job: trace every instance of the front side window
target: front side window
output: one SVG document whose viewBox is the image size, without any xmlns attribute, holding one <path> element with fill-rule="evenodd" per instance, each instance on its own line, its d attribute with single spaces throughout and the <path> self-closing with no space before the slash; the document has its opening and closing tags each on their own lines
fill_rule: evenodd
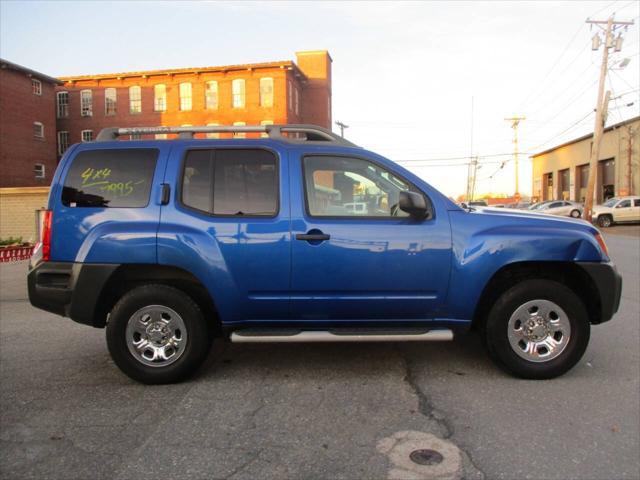
<svg viewBox="0 0 640 480">
<path fill-rule="evenodd" d="M 142 107 L 141 86 L 131 86 L 129 89 L 130 113 L 133 114 L 138 114 L 142 112 Z"/>
<path fill-rule="evenodd" d="M 83 90 L 80 92 L 81 100 L 81 116 L 85 117 L 92 116 L 92 90 Z"/>
<path fill-rule="evenodd" d="M 208 81 L 205 85 L 205 108 L 208 109 L 213 110 L 218 108 L 218 81 Z"/>
<path fill-rule="evenodd" d="M 115 88 L 106 88 L 105 91 L 105 115 L 115 115 L 116 113 L 117 96 Z"/>
<path fill-rule="evenodd" d="M 42 95 L 42 85 L 41 81 L 36 79 L 32 79 L 32 90 L 33 94 L 38 95 Z"/>
<path fill-rule="evenodd" d="M 274 83 L 273 78 L 267 77 L 260 79 L 260 107 L 273 107 L 274 101 Z"/>
<path fill-rule="evenodd" d="M 191 83 L 186 82 L 179 84 L 180 108 L 181 111 L 188 111 L 192 110 L 192 87 Z"/>
<path fill-rule="evenodd" d="M 67 131 L 60 131 L 57 133 L 58 147 L 58 156 L 62 156 L 68 148 L 69 146 L 69 132 Z"/>
<path fill-rule="evenodd" d="M 245 79 L 234 79 L 232 82 L 232 108 L 244 108 L 246 103 L 245 92 Z"/>
<path fill-rule="evenodd" d="M 409 184 L 381 167 L 366 160 L 356 158 L 325 156 L 308 156 L 303 159 L 307 208 L 310 216 L 349 217 L 408 217 L 409 214 L 399 209 L 399 192 L 413 190 Z"/>
<path fill-rule="evenodd" d="M 631 207 L 631 201 L 629 200 L 622 200 L 617 206 L 617 208 L 627 208 Z"/>
<path fill-rule="evenodd" d="M 186 156 L 182 184 L 182 201 L 184 205 L 213 215 L 252 216 L 273 216 L 277 214 L 278 206 L 278 182 L 276 157 L 273 153 L 258 149 L 222 149 L 218 150 L 192 150 Z"/>
<path fill-rule="evenodd" d="M 44 127 L 42 123 L 40 122 L 34 122 L 33 125 L 33 134 L 35 138 L 39 139 L 43 139 L 44 137 Z"/>
<path fill-rule="evenodd" d="M 166 95 L 166 84 L 156 84 L 154 87 L 154 111 L 158 112 L 162 112 L 166 111 L 167 106 Z"/>
<path fill-rule="evenodd" d="M 69 113 L 69 94 L 66 90 L 61 92 L 57 92 L 56 96 L 57 100 L 57 118 L 67 118 Z"/>
<path fill-rule="evenodd" d="M 74 208 L 85 207 L 128 207 L 139 208 L 148 205 L 154 170 L 158 154 L 157 149 L 109 149 L 87 151 L 81 152 L 75 157 L 65 180 L 62 196 L 62 202 L 65 206 Z"/>
</svg>

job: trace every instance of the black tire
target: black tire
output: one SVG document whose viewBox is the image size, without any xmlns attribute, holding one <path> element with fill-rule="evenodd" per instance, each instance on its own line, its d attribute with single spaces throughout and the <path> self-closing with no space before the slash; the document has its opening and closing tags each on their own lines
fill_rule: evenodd
<svg viewBox="0 0 640 480">
<path fill-rule="evenodd" d="M 573 218 L 580 218 L 581 216 L 581 212 L 579 210 L 575 209 L 570 212 L 570 216 Z"/>
<path fill-rule="evenodd" d="M 123 296 L 112 309 L 106 329 L 106 338 L 109 351 L 116 365 L 127 375 L 134 380 L 148 384 L 162 384 L 179 382 L 192 375 L 205 360 L 211 345 L 211 329 L 197 304 L 186 294 L 180 290 L 165 285 L 151 284 L 135 288 Z M 144 364 L 131 353 L 127 345 L 126 331 L 129 320 L 138 310 L 151 305 L 158 305 L 170 308 L 179 315 L 183 321 L 187 331 L 186 344 L 179 358 L 166 366 L 149 366 Z"/>
<path fill-rule="evenodd" d="M 494 362 L 507 371 L 516 376 L 528 379 L 549 379 L 562 375 L 573 367 L 580 359 L 584 353 L 588 344 L 590 335 L 590 324 L 587 310 L 583 302 L 573 291 L 563 284 L 552 280 L 540 279 L 529 279 L 516 284 L 499 297 L 489 312 L 484 333 L 488 353 Z M 558 356 L 550 360 L 538 363 L 524 359 L 515 352 L 508 339 L 508 325 L 510 317 L 521 306 L 532 300 L 548 300 L 558 305 L 567 315 L 571 329 L 569 340 L 564 349 Z"/>
<path fill-rule="evenodd" d="M 598 216 L 597 221 L 598 225 L 603 228 L 607 228 L 611 226 L 613 224 L 613 220 L 611 216 L 611 215 L 606 214 L 608 215 L 602 215 Z"/>
</svg>

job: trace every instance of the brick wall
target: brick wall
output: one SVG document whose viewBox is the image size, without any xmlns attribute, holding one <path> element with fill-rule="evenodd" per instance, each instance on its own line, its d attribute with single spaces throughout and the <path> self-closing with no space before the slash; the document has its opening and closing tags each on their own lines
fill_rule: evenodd
<svg viewBox="0 0 640 480">
<path fill-rule="evenodd" d="M 26 187 L 24 188 L 0 188 L 0 238 L 17 237 L 22 237 L 24 241 L 37 241 L 36 232 L 36 210 L 45 208 L 47 203 L 48 191 L 48 187 Z"/>
<path fill-rule="evenodd" d="M 56 154 L 56 143 L 55 95 L 53 84 L 42 80 L 42 95 L 35 95 L 32 90 L 32 80 L 27 73 L 9 68 L 1 68 L 0 76 L 0 187 L 46 186 L 50 185 L 57 161 Z M 45 165 L 45 179 L 35 179 L 34 167 L 37 162 Z M 44 140 L 34 137 L 34 122 L 41 122 L 44 127 Z"/>
</svg>

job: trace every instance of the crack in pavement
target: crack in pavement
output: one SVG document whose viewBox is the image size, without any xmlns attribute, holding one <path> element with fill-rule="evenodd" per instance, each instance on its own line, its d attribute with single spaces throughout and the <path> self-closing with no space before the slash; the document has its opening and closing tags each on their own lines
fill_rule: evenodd
<svg viewBox="0 0 640 480">
<path fill-rule="evenodd" d="M 437 423 L 444 432 L 442 439 L 451 440 L 455 433 L 455 429 L 452 422 L 446 416 L 443 411 L 437 410 L 427 395 L 423 392 L 418 383 L 414 367 L 406 354 L 402 349 L 400 344 L 395 343 L 395 349 L 404 367 L 405 375 L 403 379 L 415 394 L 418 399 L 418 410 L 420 414 Z M 465 449 L 456 443 L 455 444 L 463 455 L 471 465 L 481 476 L 481 478 L 485 478 L 485 474 L 481 468 L 474 462 L 471 454 Z M 463 470 L 462 480 L 466 478 L 464 473 L 468 473 Z"/>
</svg>

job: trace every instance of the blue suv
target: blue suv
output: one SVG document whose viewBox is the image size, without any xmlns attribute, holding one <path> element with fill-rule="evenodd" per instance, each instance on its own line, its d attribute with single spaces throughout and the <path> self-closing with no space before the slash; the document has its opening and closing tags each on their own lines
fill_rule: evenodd
<svg viewBox="0 0 640 480">
<path fill-rule="evenodd" d="M 591 325 L 608 321 L 618 309 L 622 284 L 599 231 L 587 222 L 503 209 L 462 209 L 421 179 L 390 160 L 356 146 L 323 128 L 306 125 L 245 127 L 172 127 L 104 129 L 95 142 L 74 145 L 65 153 L 54 176 L 39 245 L 31 261 L 27 284 L 32 305 L 106 331 L 107 345 L 116 365 L 133 379 L 147 383 L 180 382 L 202 364 L 216 336 L 236 342 L 414 341 L 447 340 L 472 328 L 481 332 L 492 360 L 508 371 L 523 378 L 542 379 L 561 375 L 577 363 L 588 345 Z M 128 137 L 174 134 L 177 139 L 121 141 Z"/>
</svg>

